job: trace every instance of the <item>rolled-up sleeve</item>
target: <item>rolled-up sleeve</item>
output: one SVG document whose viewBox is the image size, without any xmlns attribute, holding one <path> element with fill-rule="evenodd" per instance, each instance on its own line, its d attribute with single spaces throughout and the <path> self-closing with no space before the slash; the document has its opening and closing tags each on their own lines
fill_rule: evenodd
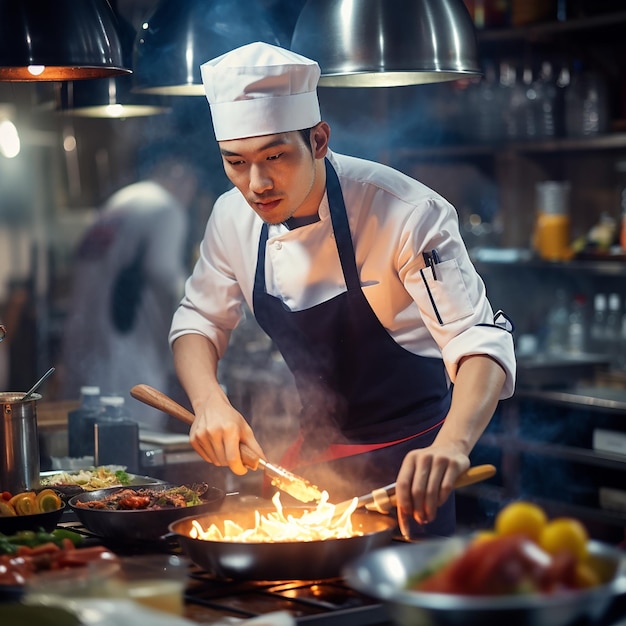
<svg viewBox="0 0 626 626">
<path fill-rule="evenodd" d="M 488 299 L 484 282 L 473 266 L 458 229 L 458 221 L 453 207 L 448 203 L 437 198 L 431 198 L 417 209 L 405 226 L 408 233 L 399 257 L 400 273 L 404 284 L 419 308 L 423 322 L 440 350 L 450 380 L 454 382 L 460 360 L 465 356 L 481 354 L 489 356 L 499 363 L 506 374 L 506 380 L 500 396 L 502 400 L 512 395 L 515 387 L 516 367 L 513 338 L 510 332 L 494 324 L 494 312 Z M 439 262 L 433 267 L 427 266 L 422 253 L 436 251 Z"/>
</svg>

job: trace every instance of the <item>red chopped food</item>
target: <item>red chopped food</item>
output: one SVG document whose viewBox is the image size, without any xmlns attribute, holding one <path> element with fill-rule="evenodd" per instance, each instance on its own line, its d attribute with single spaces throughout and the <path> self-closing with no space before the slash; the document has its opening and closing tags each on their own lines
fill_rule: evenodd
<svg viewBox="0 0 626 626">
<path fill-rule="evenodd" d="M 17 555 L 0 555 L 0 585 L 8 585 L 15 586 L 24 584 L 28 578 L 38 572 L 86 566 L 91 562 L 99 560 L 117 561 L 118 557 L 107 549 L 101 546 L 85 548 L 60 548 L 53 544 L 43 544 L 33 548 L 21 546 Z"/>
<path fill-rule="evenodd" d="M 147 487 L 138 489 L 122 489 L 101 499 L 85 501 L 77 500 L 74 504 L 81 508 L 115 510 L 136 510 L 174 508 L 181 508 L 202 503 L 198 491 L 182 486 L 163 490 L 152 489 Z"/>
<path fill-rule="evenodd" d="M 467 550 L 430 575 L 414 584 L 411 588 L 420 591 L 468 595 L 499 595 L 533 591 L 547 593 L 560 589 L 573 589 L 577 587 L 576 578 L 576 561 L 573 555 L 563 553 L 553 557 L 522 535 L 513 535 L 500 537 L 470 545 Z"/>
</svg>

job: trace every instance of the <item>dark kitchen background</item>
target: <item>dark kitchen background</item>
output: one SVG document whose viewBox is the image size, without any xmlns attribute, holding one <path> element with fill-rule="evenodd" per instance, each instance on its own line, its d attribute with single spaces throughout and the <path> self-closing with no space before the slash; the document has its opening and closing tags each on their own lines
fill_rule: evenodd
<svg viewBox="0 0 626 626">
<path fill-rule="evenodd" d="M 551 514 L 575 515 L 586 522 L 594 536 L 620 541 L 626 524 L 626 280 L 626 238 L 620 238 L 626 198 L 626 1 L 466 0 L 477 30 L 482 80 L 387 88 L 320 88 L 322 113 L 332 126 L 331 147 L 337 151 L 389 163 L 437 190 L 457 207 L 464 238 L 485 281 L 494 309 L 503 309 L 514 319 L 520 378 L 515 397 L 500 404 L 496 418 L 474 452 L 475 462 L 495 462 L 499 474 L 490 482 L 463 492 L 460 510 L 463 521 L 488 525 L 494 511 L 510 498 L 525 497 L 540 501 Z M 26 390 L 52 365 L 59 366 L 61 336 L 69 300 L 75 246 L 108 195 L 137 178 L 138 158 L 144 148 L 165 142 L 184 144 L 204 174 L 193 208 L 185 260 L 191 272 L 198 244 L 215 197 L 227 188 L 204 96 L 171 96 L 164 99 L 169 111 L 156 116 L 119 119 L 89 119 L 55 112 L 55 84 L 0 83 L 0 121 L 12 121 L 20 137 L 20 154 L 0 157 L 0 319 L 9 333 L 0 347 L 0 383 L 5 390 Z M 293 434 L 298 404 L 287 370 L 252 321 L 239 327 L 222 369 L 223 381 L 233 401 L 252 422 L 268 452 L 276 455 Z M 62 398 L 53 376 L 45 385 L 41 414 L 50 419 L 48 453 L 66 455 L 58 424 L 73 398 Z M 304 0 L 259 0 L 281 43 L 287 47 Z M 137 30 L 157 5 L 156 0 L 118 0 L 116 10 Z M 554 228 L 567 228 L 567 250 L 552 251 L 539 243 L 542 213 L 555 217 Z M 540 183 L 552 182 L 560 204 L 546 203 Z M 233 11 L 237 0 L 222 0 Z"/>
</svg>

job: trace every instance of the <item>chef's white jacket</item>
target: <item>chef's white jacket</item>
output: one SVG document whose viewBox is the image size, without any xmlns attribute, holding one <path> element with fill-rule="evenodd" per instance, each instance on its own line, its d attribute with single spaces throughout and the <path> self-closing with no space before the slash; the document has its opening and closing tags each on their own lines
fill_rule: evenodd
<svg viewBox="0 0 626 626">
<path fill-rule="evenodd" d="M 482 354 L 491 356 L 501 364 L 507 376 L 500 398 L 510 397 L 514 391 L 515 359 L 512 335 L 494 324 L 494 314 L 486 295 L 485 285 L 473 266 L 459 232 L 458 217 L 452 205 L 428 187 L 389 167 L 365 160 L 329 152 L 328 156 L 338 175 L 344 198 L 363 292 L 379 320 L 396 342 L 411 352 L 424 356 L 443 358 L 449 379 L 454 382 L 458 363 L 465 355 Z M 195 268 L 186 283 L 185 294 L 173 318 L 169 337 L 171 343 L 184 334 L 197 333 L 208 337 L 216 346 L 220 357 L 225 353 L 231 332 L 241 319 L 243 300 L 253 310 L 252 296 L 259 239 L 262 222 L 236 188 L 218 197 L 209 219 Z M 292 230 L 281 224 L 269 226 L 265 270 L 267 291 L 293 310 L 307 309 L 345 291 L 346 287 L 333 234 L 326 195 L 319 208 L 320 221 Z M 426 266 L 422 253 L 437 250 L 440 261 L 433 269 Z"/>
</svg>

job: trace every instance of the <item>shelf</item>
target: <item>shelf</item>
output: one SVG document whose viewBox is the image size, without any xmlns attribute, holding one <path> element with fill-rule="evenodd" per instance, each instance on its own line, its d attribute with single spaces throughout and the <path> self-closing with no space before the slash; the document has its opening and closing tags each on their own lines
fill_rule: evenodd
<svg viewBox="0 0 626 626">
<path fill-rule="evenodd" d="M 582 521 L 590 521 L 622 527 L 626 526 L 626 514 L 621 512 L 572 504 L 567 502 L 540 497 L 533 497 L 532 500 L 541 506 L 550 516 L 552 511 L 555 511 L 557 515 L 564 516 L 573 517 Z"/>
<path fill-rule="evenodd" d="M 558 459 L 617 470 L 626 471 L 626 456 L 600 452 L 593 450 L 539 442 L 522 439 L 513 439 L 504 435 L 484 434 L 477 444 L 504 449 L 508 452 L 525 452 Z"/>
<path fill-rule="evenodd" d="M 626 413 L 626 391 L 623 390 L 597 387 L 599 388 L 583 388 L 576 390 L 541 390 L 519 389 L 516 393 L 516 397 L 569 407 L 595 410 L 607 412 L 616 412 L 622 414 Z"/>
<path fill-rule="evenodd" d="M 599 275 L 625 277 L 626 275 L 626 263 L 622 258 L 611 260 L 608 255 L 606 260 L 574 260 L 562 262 L 556 262 L 544 261 L 537 259 L 525 260 L 527 259 L 511 260 L 505 257 L 503 261 L 495 260 L 480 260 L 480 253 L 474 252 L 472 260 L 480 273 L 493 269 L 514 267 L 517 269 L 528 269 L 539 270 L 543 272 L 549 271 L 572 272 L 582 272 Z"/>
<path fill-rule="evenodd" d="M 495 157 L 504 153 L 529 154 L 539 154 L 580 153 L 590 151 L 626 149 L 626 132 L 616 132 L 604 135 L 581 137 L 551 138 L 550 139 L 507 142 L 495 144 L 463 144 L 399 148 L 395 150 L 395 156 L 400 161 L 415 161 L 437 159 L 451 160 L 475 157 Z"/>
<path fill-rule="evenodd" d="M 551 515 L 568 516 L 574 517 L 583 521 L 592 521 L 598 523 L 621 527 L 626 526 L 626 513 L 605 509 L 588 507 L 557 500 L 541 497 L 531 496 L 527 498 L 538 504 Z M 516 498 L 508 497 L 503 489 L 485 485 L 476 485 L 459 490 L 459 495 L 479 499 L 483 499 L 501 505 L 505 504 Z"/>
<path fill-rule="evenodd" d="M 617 27 L 626 22 L 626 12 L 621 11 L 590 17 L 570 19 L 565 21 L 554 21 L 538 23 L 512 28 L 477 30 L 477 36 L 479 43 L 500 43 L 510 41 L 534 41 L 550 37 L 605 29 Z"/>
</svg>

